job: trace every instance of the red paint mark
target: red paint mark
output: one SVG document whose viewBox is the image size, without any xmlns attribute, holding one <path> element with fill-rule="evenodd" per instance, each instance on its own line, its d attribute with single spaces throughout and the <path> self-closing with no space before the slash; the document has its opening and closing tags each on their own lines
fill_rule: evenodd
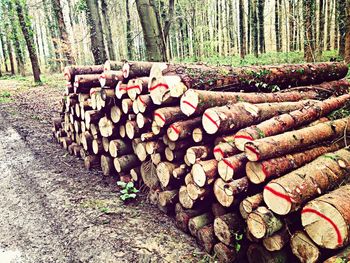
<svg viewBox="0 0 350 263">
<path fill-rule="evenodd" d="M 152 91 L 160 87 L 165 87 L 163 88 L 169 89 L 169 86 L 167 84 L 163 83 L 160 83 L 152 87 L 150 87 L 149 91 Z"/>
<path fill-rule="evenodd" d="M 154 116 L 160 118 L 165 124 L 166 121 L 160 114 L 155 112 L 154 115 Z"/>
<path fill-rule="evenodd" d="M 127 90 L 138 89 L 141 93 L 141 89 L 139 85 L 134 85 L 136 86 L 131 86 L 127 88 Z"/>
<path fill-rule="evenodd" d="M 180 131 L 174 126 L 176 125 L 171 125 L 170 127 L 174 130 L 176 134 L 180 134 Z"/>
<path fill-rule="evenodd" d="M 257 150 L 253 147 L 248 145 L 245 146 L 245 147 L 254 154 L 256 155 L 256 159 L 259 160 L 260 159 L 260 155 Z"/>
<path fill-rule="evenodd" d="M 119 89 L 120 91 L 123 90 L 127 90 L 127 87 L 121 87 L 120 85 Z"/>
<path fill-rule="evenodd" d="M 184 104 L 186 104 L 195 110 L 197 109 L 194 105 L 187 101 L 183 101 Z"/>
<path fill-rule="evenodd" d="M 340 245 L 343 243 L 343 239 L 342 239 L 340 231 L 338 227 L 331 219 L 320 212 L 314 209 L 310 208 L 304 208 L 301 213 L 303 214 L 306 213 L 311 213 L 315 214 L 325 220 L 332 225 L 332 226 L 336 232 L 337 236 L 337 240 L 339 246 Z"/>
<path fill-rule="evenodd" d="M 210 116 L 206 113 L 204 113 L 204 116 L 208 118 L 217 128 L 218 129 L 219 129 L 219 125 L 216 123 L 217 122 L 213 120 L 211 116 Z"/>
<path fill-rule="evenodd" d="M 139 97 L 138 97 L 142 104 L 146 105 L 146 104 L 142 99 L 140 95 Z"/>
<path fill-rule="evenodd" d="M 90 92 L 90 96 L 98 92 L 95 90 L 94 90 Z"/>
<path fill-rule="evenodd" d="M 267 178 L 269 177 L 268 174 L 270 173 L 268 173 L 266 168 L 264 164 L 262 162 L 261 166 L 262 164 L 262 171 L 264 174 L 266 179 Z"/>
<path fill-rule="evenodd" d="M 233 137 L 235 138 L 233 139 L 243 139 L 251 141 L 255 140 L 250 136 L 244 135 L 237 135 Z"/>
<path fill-rule="evenodd" d="M 106 79 L 106 76 L 104 75 L 100 75 L 101 80 L 102 79 Z"/>
<path fill-rule="evenodd" d="M 230 162 L 225 159 L 221 160 L 229 167 L 233 170 L 235 170 L 235 168 Z"/>
<path fill-rule="evenodd" d="M 268 186 L 265 186 L 264 190 L 266 190 L 270 192 L 278 197 L 279 197 L 290 203 L 291 203 L 291 200 L 289 196 L 281 193 L 273 189 L 267 185 Z"/>
<path fill-rule="evenodd" d="M 220 153 L 222 156 L 223 158 L 225 155 L 221 148 L 217 147 L 219 148 L 215 148 L 214 151 L 214 153 Z"/>
</svg>

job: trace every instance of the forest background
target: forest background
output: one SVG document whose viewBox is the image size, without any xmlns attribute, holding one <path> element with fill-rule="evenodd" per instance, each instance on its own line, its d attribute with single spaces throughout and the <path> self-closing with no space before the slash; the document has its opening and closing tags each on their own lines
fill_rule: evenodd
<svg viewBox="0 0 350 263">
<path fill-rule="evenodd" d="M 40 72 L 59 72 L 65 66 L 71 64 L 101 64 L 108 60 L 138 60 L 161 61 L 206 62 L 217 65 L 235 65 L 293 63 L 338 60 L 350 61 L 350 0 L 171 0 L 0 0 L 0 44 L 1 74 L 22 75 L 33 73 L 35 81 L 40 82 Z"/>
</svg>

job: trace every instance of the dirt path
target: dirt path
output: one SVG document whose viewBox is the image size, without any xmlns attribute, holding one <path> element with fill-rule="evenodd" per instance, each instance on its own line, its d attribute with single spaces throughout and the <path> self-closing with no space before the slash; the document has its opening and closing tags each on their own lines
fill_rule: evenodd
<svg viewBox="0 0 350 263">
<path fill-rule="evenodd" d="M 5 87 L 12 92 L 12 102 L 0 103 L 0 251 L 0 262 L 194 262 L 200 261 L 205 255 L 200 252 L 193 239 L 176 229 L 171 218 L 167 217 L 145 202 L 145 198 L 141 198 L 139 203 L 124 205 L 118 198 L 115 178 L 104 178 L 98 171 L 86 172 L 82 167 L 82 162 L 68 155 L 51 140 L 49 117 L 57 110 L 55 103 L 62 91 L 49 87 L 43 88 L 16 89 L 17 82 L 0 81 L 0 87 Z"/>
</svg>

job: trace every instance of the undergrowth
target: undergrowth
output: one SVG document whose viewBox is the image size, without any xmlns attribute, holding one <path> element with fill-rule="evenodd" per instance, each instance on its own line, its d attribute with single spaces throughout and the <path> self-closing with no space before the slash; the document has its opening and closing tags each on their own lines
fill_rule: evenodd
<svg viewBox="0 0 350 263">
<path fill-rule="evenodd" d="M 7 103 L 12 101 L 11 94 L 11 93 L 7 91 L 4 91 L 0 92 L 0 103 Z"/>
</svg>

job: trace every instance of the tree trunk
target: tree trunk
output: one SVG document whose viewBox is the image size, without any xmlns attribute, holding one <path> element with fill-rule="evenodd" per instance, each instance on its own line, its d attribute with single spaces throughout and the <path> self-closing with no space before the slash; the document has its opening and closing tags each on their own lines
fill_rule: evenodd
<svg viewBox="0 0 350 263">
<path fill-rule="evenodd" d="M 126 4 L 125 2 L 126 8 L 126 31 L 127 45 L 127 49 L 128 59 L 131 60 L 133 59 L 133 43 L 131 27 L 131 21 L 129 4 L 129 0 L 126 0 Z"/>
<path fill-rule="evenodd" d="M 325 24 L 326 20 L 325 19 L 325 12 L 326 8 L 325 7 L 324 0 L 320 0 L 319 5 L 319 23 L 318 28 L 319 26 L 318 41 L 317 49 L 318 51 L 318 57 L 321 58 L 323 50 L 324 50 L 324 41 L 325 35 L 324 37 Z M 328 46 L 328 36 L 330 36 L 330 28 L 331 27 L 327 28 L 327 36 L 326 41 Z M 331 21 L 329 18 L 327 22 L 327 24 L 328 26 Z M 331 14 L 329 11 L 328 16 L 332 15 Z M 330 5 L 331 4 L 328 4 L 328 8 Z M 326 1 L 329 2 L 331 1 Z M 329 42 L 330 44 L 330 39 Z"/>
<path fill-rule="evenodd" d="M 303 227 L 312 240 L 320 247 L 328 249 L 336 249 L 341 248 L 350 243 L 350 235 L 348 231 L 348 227 L 350 224 L 350 206 L 349 202 L 350 194 L 350 185 L 345 185 L 327 194 L 317 198 L 306 204 L 301 212 L 301 218 Z"/>
<path fill-rule="evenodd" d="M 273 136 L 260 139 L 255 141 L 245 143 L 245 151 L 249 160 L 254 161 L 265 160 L 287 154 L 297 150 L 322 143 L 333 139 L 337 139 L 350 132 L 350 128 L 348 126 L 350 122 L 350 118 L 346 118 L 318 124 L 314 126 L 301 129 L 294 131 L 287 132 Z"/>
<path fill-rule="evenodd" d="M 252 24 L 252 32 L 253 48 L 253 52 L 256 58 L 257 56 L 258 58 L 259 50 L 259 41 L 258 28 L 259 28 L 257 12 L 257 1 L 259 0 L 252 0 L 251 6 Z"/>
<path fill-rule="evenodd" d="M 264 14 L 265 0 L 258 0 L 258 9 L 259 27 L 259 46 L 260 54 L 265 53 L 265 44 L 264 23 L 265 17 L 264 19 Z"/>
<path fill-rule="evenodd" d="M 275 213 L 281 215 L 286 215 L 299 209 L 303 203 L 320 195 L 321 194 L 333 189 L 343 182 L 349 174 L 348 168 L 350 164 L 350 150 L 345 148 L 338 151 L 321 156 L 312 162 L 282 177 L 275 179 L 265 186 L 264 193 L 264 200 L 268 207 Z"/>
<path fill-rule="evenodd" d="M 345 58 L 345 43 L 346 35 L 347 29 L 346 31 L 347 25 L 346 5 L 346 1 L 342 0 L 337 0 L 338 2 L 339 18 L 338 16 L 339 22 L 338 20 L 340 37 L 339 44 L 339 56 L 342 56 L 340 57 Z"/>
<path fill-rule="evenodd" d="M 262 122 L 257 125 L 245 128 L 237 132 L 234 138 L 236 147 L 243 152 L 245 143 L 256 140 L 282 133 L 290 130 L 295 129 L 308 124 L 321 118 L 326 116 L 332 112 L 343 107 L 347 104 L 350 99 L 350 94 L 346 94 L 339 97 L 332 98 L 322 101 L 316 103 L 308 107 L 293 111 L 285 114 L 279 115 L 268 120 Z"/>
<path fill-rule="evenodd" d="M 94 59 L 95 64 L 104 64 L 107 59 L 107 55 L 105 49 L 103 36 L 103 32 L 100 14 L 99 11 L 98 2 L 94 0 L 87 0 L 86 3 L 87 7 L 86 14 L 88 25 L 90 30 L 91 48 Z"/>
<path fill-rule="evenodd" d="M 314 24 L 316 19 L 315 12 L 315 0 L 303 0 L 303 5 L 304 27 L 304 57 L 305 61 L 310 62 L 314 62 L 315 60 L 315 31 Z"/>
<path fill-rule="evenodd" d="M 136 4 L 142 27 L 147 54 L 148 61 L 167 61 L 166 52 L 166 47 L 158 15 L 155 9 L 155 4 L 154 6 L 153 0 L 136 0 Z"/>
<path fill-rule="evenodd" d="M 279 0 L 275 0 L 275 30 L 276 46 L 276 50 L 277 52 L 281 52 L 282 51 L 281 40 L 281 33 L 280 22 L 281 18 L 280 9 L 281 1 Z"/>
<path fill-rule="evenodd" d="M 345 45 L 344 56 L 345 62 L 349 64 L 350 62 L 350 1 L 346 1 L 346 15 L 347 13 L 346 22 L 346 26 L 345 41 Z"/>
<path fill-rule="evenodd" d="M 22 7 L 20 0 L 15 0 L 16 9 L 19 21 L 20 27 L 21 25 L 22 32 L 25 39 L 31 62 L 33 75 L 34 77 L 34 81 L 37 83 L 41 83 L 40 74 L 40 68 L 38 59 L 35 47 L 33 35 L 34 34 L 31 28 L 31 23 L 29 19 L 28 15 L 26 11 L 23 10 L 27 7 Z"/>
<path fill-rule="evenodd" d="M 111 27 L 108 11 L 108 6 L 106 0 L 101 0 L 102 17 L 104 22 L 105 29 L 104 33 L 106 36 L 108 51 L 110 60 L 115 60 L 116 58 L 112 36 Z"/>
<path fill-rule="evenodd" d="M 75 60 L 73 56 L 72 51 L 71 43 L 70 43 L 66 27 L 64 20 L 63 14 L 60 2 L 60 0 L 51 0 L 52 5 L 54 14 L 57 20 L 57 23 L 60 34 L 60 36 L 62 43 L 61 50 L 62 48 L 64 54 L 67 59 L 68 64 L 75 64 Z"/>
<path fill-rule="evenodd" d="M 246 37 L 244 15 L 244 2 L 243 0 L 239 0 L 239 31 L 240 37 L 239 35 L 240 43 L 240 55 L 241 59 L 244 59 L 246 54 Z"/>
</svg>

